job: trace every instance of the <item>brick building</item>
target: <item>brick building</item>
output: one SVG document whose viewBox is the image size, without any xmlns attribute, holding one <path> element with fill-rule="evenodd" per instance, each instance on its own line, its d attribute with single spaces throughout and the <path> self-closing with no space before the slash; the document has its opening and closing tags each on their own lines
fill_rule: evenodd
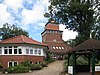
<svg viewBox="0 0 100 75">
<path fill-rule="evenodd" d="M 34 40 L 25 36 L 21 35 L 19 36 L 18 36 L 4 40 L 0 42 L 0 64 L 2 64 L 4 68 L 10 67 L 11 66 L 15 66 L 21 63 L 22 62 L 29 60 L 30 62 L 30 63 L 34 64 L 35 63 L 39 63 L 44 61 L 45 53 L 44 49 L 45 51 L 47 48 L 46 44 L 44 44 L 40 42 Z"/>
<path fill-rule="evenodd" d="M 42 42 L 48 45 L 49 49 L 50 53 L 51 51 L 52 57 L 53 58 L 59 60 L 63 60 L 66 56 L 67 49 L 68 50 L 72 48 L 67 44 L 66 45 L 62 39 L 62 33 L 64 32 L 59 30 L 59 25 L 57 24 L 51 23 L 47 23 L 45 26 L 45 28 L 43 32 L 41 33 L 42 37 Z"/>
</svg>

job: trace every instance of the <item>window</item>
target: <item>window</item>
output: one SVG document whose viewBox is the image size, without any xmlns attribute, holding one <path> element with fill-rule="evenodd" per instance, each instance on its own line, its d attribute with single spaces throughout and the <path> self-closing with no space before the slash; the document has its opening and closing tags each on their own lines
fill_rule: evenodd
<svg viewBox="0 0 100 75">
<path fill-rule="evenodd" d="M 17 54 L 17 49 L 14 49 L 14 54 Z"/>
<path fill-rule="evenodd" d="M 54 32 L 57 33 L 57 31 Z"/>
<path fill-rule="evenodd" d="M 4 49 L 4 54 L 8 54 L 8 50 L 6 49 Z"/>
<path fill-rule="evenodd" d="M 49 32 L 52 33 L 52 31 Z"/>
<path fill-rule="evenodd" d="M 52 41 L 56 42 L 58 40 L 55 39 Z"/>
<path fill-rule="evenodd" d="M 64 49 L 64 47 L 61 48 Z"/>
<path fill-rule="evenodd" d="M 58 47 L 55 48 L 58 49 Z"/>
<path fill-rule="evenodd" d="M 36 49 L 34 53 L 37 54 L 37 50 Z"/>
<path fill-rule="evenodd" d="M 33 49 L 30 49 L 30 54 L 33 54 Z"/>
<path fill-rule="evenodd" d="M 9 54 L 12 54 L 12 49 L 9 49 Z"/>
<path fill-rule="evenodd" d="M 4 54 L 22 54 L 22 49 L 17 47 L 18 46 L 4 46 Z"/>
<path fill-rule="evenodd" d="M 0 54 L 2 54 L 2 50 L 0 48 Z"/>
<path fill-rule="evenodd" d="M 2 50 L 0 46 L 0 54 L 2 54 Z"/>
<path fill-rule="evenodd" d="M 52 48 L 55 49 L 55 47 Z"/>
<path fill-rule="evenodd" d="M 9 48 L 12 48 L 12 46 L 9 46 Z"/>
<path fill-rule="evenodd" d="M 4 46 L 4 48 L 7 48 L 7 46 Z"/>
<path fill-rule="evenodd" d="M 26 54 L 29 54 L 29 49 L 26 49 Z"/>
<path fill-rule="evenodd" d="M 21 53 L 22 55 L 22 49 L 18 49 L 20 55 Z"/>
<path fill-rule="evenodd" d="M 17 66 L 18 64 L 18 62 L 16 61 L 11 61 L 9 62 L 8 63 L 8 67 Z"/>
<path fill-rule="evenodd" d="M 30 64 L 32 64 L 32 61 L 30 61 Z"/>
<path fill-rule="evenodd" d="M 61 47 L 58 48 L 61 49 Z"/>
<path fill-rule="evenodd" d="M 38 54 L 41 55 L 41 50 L 38 50 Z"/>
<path fill-rule="evenodd" d="M 11 67 L 13 66 L 12 63 L 13 62 L 9 62 L 8 66 Z"/>
<path fill-rule="evenodd" d="M 14 48 L 17 48 L 17 46 L 14 46 Z"/>
</svg>

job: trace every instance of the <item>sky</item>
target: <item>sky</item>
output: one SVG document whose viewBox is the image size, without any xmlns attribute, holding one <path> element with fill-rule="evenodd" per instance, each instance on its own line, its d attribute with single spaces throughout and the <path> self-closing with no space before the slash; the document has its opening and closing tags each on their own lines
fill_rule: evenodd
<svg viewBox="0 0 100 75">
<path fill-rule="evenodd" d="M 43 32 L 45 24 L 48 22 L 48 18 L 45 18 L 44 15 L 45 12 L 48 12 L 48 7 L 50 4 L 48 1 L 50 0 L 0 0 L 0 26 L 1 28 L 3 24 L 7 23 L 13 25 L 13 24 L 19 27 L 20 27 L 25 30 L 29 33 L 29 37 L 33 38 L 33 39 L 41 42 L 42 39 L 41 34 Z M 65 26 L 64 25 L 60 25 L 60 30 L 63 30 L 64 31 L 63 34 L 63 40 L 64 40 L 67 41 L 65 40 L 76 38 L 74 37 L 78 34 L 77 33 L 72 31 L 66 30 L 65 31 Z"/>
</svg>

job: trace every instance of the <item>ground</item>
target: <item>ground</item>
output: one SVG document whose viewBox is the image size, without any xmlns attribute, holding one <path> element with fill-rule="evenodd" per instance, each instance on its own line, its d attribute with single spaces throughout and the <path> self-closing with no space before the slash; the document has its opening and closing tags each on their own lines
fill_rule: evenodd
<svg viewBox="0 0 100 75">
<path fill-rule="evenodd" d="M 59 75 L 61 71 L 62 73 L 63 69 L 63 65 L 64 61 L 56 61 L 54 62 L 49 64 L 48 67 L 43 68 L 42 70 L 34 71 L 30 73 L 26 73 L 14 74 L 6 74 L 9 75 Z M 7 75 L 5 74 L 0 74 L 1 75 Z"/>
</svg>

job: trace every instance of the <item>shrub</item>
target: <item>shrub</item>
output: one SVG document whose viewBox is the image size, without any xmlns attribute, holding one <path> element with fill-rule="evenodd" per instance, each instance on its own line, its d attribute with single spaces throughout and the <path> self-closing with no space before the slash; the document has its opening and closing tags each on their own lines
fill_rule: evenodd
<svg viewBox="0 0 100 75">
<path fill-rule="evenodd" d="M 68 67 L 68 61 L 67 60 L 63 63 L 63 67 L 64 71 L 66 71 L 67 73 Z"/>
<path fill-rule="evenodd" d="M 33 64 L 30 66 L 30 70 L 39 70 L 43 68 L 40 64 Z"/>
<path fill-rule="evenodd" d="M 42 63 L 41 66 L 43 67 L 47 67 L 47 64 L 46 63 Z"/>
<path fill-rule="evenodd" d="M 31 63 L 30 65 L 30 61 L 27 60 L 27 61 L 21 63 L 20 65 L 28 67 L 30 67 Z"/>
<path fill-rule="evenodd" d="M 48 64 L 55 61 L 54 59 L 47 59 L 46 58 L 45 63 Z"/>
<path fill-rule="evenodd" d="M 7 72 L 10 73 L 22 73 L 29 72 L 29 68 L 21 65 L 17 65 L 19 66 L 9 67 L 7 70 Z"/>
<path fill-rule="evenodd" d="M 0 72 L 3 68 L 3 67 L 0 63 Z"/>
</svg>

